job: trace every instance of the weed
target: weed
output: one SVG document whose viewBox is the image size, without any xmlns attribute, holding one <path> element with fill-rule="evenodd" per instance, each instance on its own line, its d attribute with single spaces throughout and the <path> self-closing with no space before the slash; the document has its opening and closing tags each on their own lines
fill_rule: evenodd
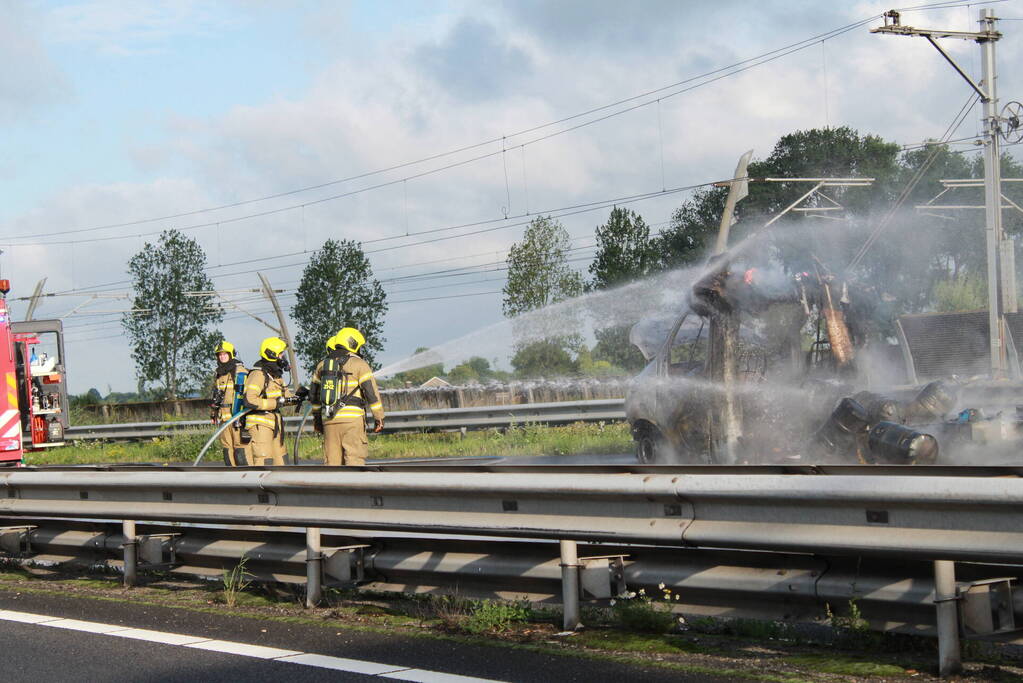
<svg viewBox="0 0 1023 683">
<path fill-rule="evenodd" d="M 476 604 L 471 613 L 462 625 L 463 630 L 473 634 L 497 632 L 503 632 L 509 630 L 513 624 L 527 622 L 532 619 L 533 614 L 528 602 L 522 602 L 508 603 L 485 600 Z"/>
<path fill-rule="evenodd" d="M 224 570 L 222 577 L 223 589 L 222 594 L 225 605 L 229 607 L 234 607 L 238 601 L 239 593 L 245 590 L 251 583 L 251 579 L 252 575 L 245 568 L 248 558 L 244 555 L 236 566 L 228 570 Z"/>
<path fill-rule="evenodd" d="M 826 615 L 839 643 L 849 647 L 866 647 L 873 648 L 879 646 L 883 639 L 882 634 L 870 630 L 869 622 L 864 618 L 855 598 L 851 598 L 848 603 L 848 613 L 844 615 L 839 615 L 832 611 L 830 604 L 825 605 Z"/>
<path fill-rule="evenodd" d="M 448 630 L 460 630 L 463 623 L 471 613 L 473 609 L 472 601 L 454 596 L 441 596 L 432 601 L 432 611 Z"/>
<path fill-rule="evenodd" d="M 724 634 L 726 630 L 726 624 L 712 617 L 696 617 L 687 620 L 686 625 L 688 630 L 697 633 L 712 635 Z"/>
<path fill-rule="evenodd" d="M 669 603 L 655 601 L 646 595 L 644 588 L 636 592 L 628 592 L 611 601 L 612 615 L 613 621 L 619 626 L 628 630 L 657 633 L 663 633 L 672 629 L 677 622 Z"/>
</svg>

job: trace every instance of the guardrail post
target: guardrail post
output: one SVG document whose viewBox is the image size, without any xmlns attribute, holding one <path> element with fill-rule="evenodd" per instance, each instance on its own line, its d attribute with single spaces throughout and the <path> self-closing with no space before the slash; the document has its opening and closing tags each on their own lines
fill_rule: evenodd
<svg viewBox="0 0 1023 683">
<path fill-rule="evenodd" d="M 137 558 L 138 542 L 136 536 L 136 525 L 134 520 L 123 520 L 122 525 L 122 532 L 124 537 L 123 550 L 123 582 L 125 587 L 133 587 L 137 579 Z"/>
<path fill-rule="evenodd" d="M 561 540 L 560 547 L 563 600 L 563 627 L 565 631 L 576 630 L 580 625 L 580 579 L 579 575 L 580 567 L 578 557 L 576 541 Z"/>
<path fill-rule="evenodd" d="M 934 574 L 935 598 L 939 647 L 939 676 L 946 677 L 959 673 L 962 668 L 959 636 L 958 599 L 955 576 L 955 562 L 947 560 L 934 561 Z"/>
<path fill-rule="evenodd" d="M 306 532 L 306 550 L 307 582 L 306 607 L 311 608 L 318 605 L 322 596 L 323 556 L 321 550 L 321 528 L 307 527 Z"/>
</svg>

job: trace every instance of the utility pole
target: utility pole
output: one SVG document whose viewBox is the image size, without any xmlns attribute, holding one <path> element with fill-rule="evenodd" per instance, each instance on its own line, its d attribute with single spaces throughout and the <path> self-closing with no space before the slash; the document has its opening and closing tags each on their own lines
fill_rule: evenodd
<svg viewBox="0 0 1023 683">
<path fill-rule="evenodd" d="M 1007 362 L 1003 312 L 1007 309 L 1013 313 L 1015 308 L 1015 282 L 999 282 L 1003 267 L 1000 263 L 1000 254 L 1008 260 L 1013 257 L 1003 249 L 1004 238 L 1001 215 L 1000 137 L 1003 133 L 997 107 L 995 44 L 1002 36 L 995 28 L 996 17 L 991 9 L 981 9 L 979 19 L 980 31 L 972 32 L 920 29 L 902 25 L 899 12 L 892 10 L 884 14 L 885 25 L 870 30 L 874 33 L 925 37 L 979 96 L 983 104 L 985 189 L 986 244 L 991 374 L 994 379 L 1005 377 Z M 981 46 L 982 80 L 978 85 L 936 41 L 942 38 L 955 38 L 976 42 Z M 1011 261 L 1004 265 L 1007 274 L 1015 272 Z"/>
<path fill-rule="evenodd" d="M 46 276 L 38 282 L 32 295 L 30 301 L 26 315 L 25 320 L 30 321 L 34 319 L 34 314 L 39 302 L 40 297 L 42 294 L 42 290 L 47 280 Z"/>
</svg>

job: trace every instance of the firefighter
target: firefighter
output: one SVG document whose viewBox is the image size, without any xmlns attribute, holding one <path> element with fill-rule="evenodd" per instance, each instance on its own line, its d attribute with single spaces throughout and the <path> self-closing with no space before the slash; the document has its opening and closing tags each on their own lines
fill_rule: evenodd
<svg viewBox="0 0 1023 683">
<path fill-rule="evenodd" d="M 284 353 L 288 344 L 277 336 L 262 340 L 260 348 L 260 360 L 256 362 L 245 383 L 244 402 L 251 411 L 246 417 L 247 427 L 251 434 L 250 454 L 253 466 L 264 466 L 269 459 L 274 466 L 283 466 L 286 452 L 284 441 L 284 428 L 281 410 L 282 406 L 299 404 L 308 392 L 303 386 L 294 394 L 283 381 L 283 373 L 290 368 Z"/>
<path fill-rule="evenodd" d="M 329 340 L 327 357 L 316 366 L 311 384 L 311 397 L 316 431 L 324 435 L 324 464 L 334 466 L 356 466 L 364 464 L 368 453 L 368 442 L 366 430 L 366 409 L 371 410 L 375 420 L 374 432 L 381 432 L 384 425 L 384 414 L 379 391 L 370 365 L 357 354 L 365 342 L 363 335 L 354 328 L 346 327 Z"/>
<path fill-rule="evenodd" d="M 217 362 L 214 381 L 214 398 L 212 405 L 214 424 L 220 424 L 228 420 L 243 408 L 242 397 L 247 369 L 236 357 L 234 345 L 225 340 L 217 345 L 214 351 Z M 247 446 L 243 442 L 240 421 L 236 421 L 221 433 L 219 440 L 223 450 L 224 462 L 226 466 L 246 466 L 248 462 Z"/>
</svg>

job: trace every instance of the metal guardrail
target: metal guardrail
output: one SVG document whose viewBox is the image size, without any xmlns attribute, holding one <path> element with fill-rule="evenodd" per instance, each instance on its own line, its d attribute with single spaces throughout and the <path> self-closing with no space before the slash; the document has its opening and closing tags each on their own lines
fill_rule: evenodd
<svg viewBox="0 0 1023 683">
<path fill-rule="evenodd" d="M 144 469 L 34 471 L 25 469 L 0 473 L 0 515 L 147 520 L 201 523 L 286 526 L 631 543 L 944 560 L 1023 563 L 1023 479 L 1016 477 L 900 476 L 888 468 L 886 476 L 832 474 L 821 476 L 762 473 L 725 474 L 657 473 L 599 472 L 468 472 L 420 465 L 406 470 L 306 468 L 192 470 Z"/>
<path fill-rule="evenodd" d="M 318 604 L 333 555 L 364 550 L 369 544 L 324 547 L 323 528 L 394 534 L 431 534 L 451 538 L 558 540 L 565 630 L 577 628 L 588 575 L 586 558 L 578 556 L 578 543 L 637 544 L 670 548 L 791 553 L 888 560 L 895 568 L 909 561 L 933 564 L 932 594 L 941 653 L 958 651 L 959 632 L 970 614 L 980 614 L 986 634 L 1015 629 L 1011 581 L 1004 573 L 979 583 L 980 608 L 967 607 L 970 590 L 955 582 L 956 561 L 1023 565 L 1023 480 L 1015 470 L 984 476 L 928 475 L 919 468 L 886 469 L 885 476 L 854 474 L 779 474 L 772 468 L 677 468 L 652 468 L 646 472 L 608 470 L 470 472 L 455 467 L 416 465 L 405 468 L 262 468 L 177 470 L 152 468 L 14 470 L 0 473 L 0 515 L 16 518 L 95 519 L 121 521 L 125 584 L 132 585 L 151 538 L 137 532 L 137 521 L 303 528 L 305 534 L 307 605 Z M 605 556 L 603 572 L 624 571 L 624 557 L 615 565 Z"/>
<path fill-rule="evenodd" d="M 841 615 L 852 599 L 872 628 L 924 635 L 935 634 L 934 583 L 930 563 L 899 560 L 867 560 L 775 553 L 596 545 L 580 545 L 582 600 L 599 601 L 642 588 L 650 596 L 661 596 L 661 585 L 680 597 L 671 606 L 687 616 L 766 619 L 791 622 L 823 622 L 829 609 Z M 324 584 L 384 591 L 452 594 L 464 597 L 560 602 L 561 574 L 558 544 L 544 541 L 493 541 L 356 534 L 322 536 Z M 223 527 L 140 525 L 137 530 L 139 568 L 217 579 L 244 558 L 247 572 L 258 580 L 301 584 L 306 581 L 307 552 L 302 529 L 257 530 Z M 0 552 L 41 564 L 77 562 L 91 567 L 100 562 L 117 568 L 126 539 L 119 525 L 77 521 L 0 519 Z M 1023 567 L 971 564 L 959 566 L 959 578 L 969 584 L 997 577 L 1023 577 Z M 1015 620 L 1023 620 L 1023 595 L 1018 595 L 1010 608 Z M 15 521 L 23 526 L 4 527 Z"/>
<path fill-rule="evenodd" d="M 522 404 L 418 411 L 397 411 L 386 414 L 385 432 L 472 429 L 481 429 L 530 423 L 565 424 L 576 422 L 620 421 L 625 419 L 624 399 L 601 399 L 582 401 Z M 65 433 L 65 438 L 72 441 L 89 440 L 135 440 L 162 437 L 177 433 L 210 430 L 210 422 L 203 420 L 133 423 L 72 426 Z M 297 416 L 286 416 L 284 421 L 286 432 L 295 433 L 302 419 Z"/>
</svg>

